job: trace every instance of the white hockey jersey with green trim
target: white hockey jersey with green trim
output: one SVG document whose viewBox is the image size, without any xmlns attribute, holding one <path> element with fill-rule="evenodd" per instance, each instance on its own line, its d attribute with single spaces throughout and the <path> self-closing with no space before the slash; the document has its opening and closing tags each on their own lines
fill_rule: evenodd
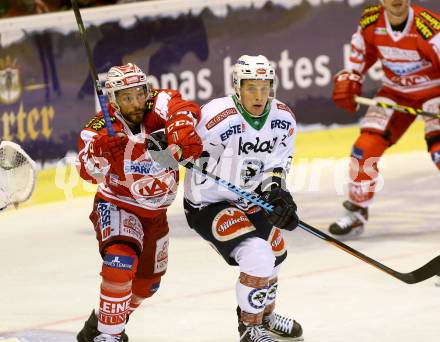
<svg viewBox="0 0 440 342">
<path fill-rule="evenodd" d="M 282 168 L 288 173 L 291 165 L 294 149 L 296 130 L 296 122 L 294 114 L 287 105 L 275 99 L 271 100 L 267 106 L 265 119 L 255 121 L 245 117 L 235 103 L 232 96 L 212 100 L 202 107 L 201 119 L 196 128 L 203 142 L 204 152 L 197 164 L 221 178 L 249 192 L 253 192 L 267 175 L 275 168 Z M 209 178 L 202 175 L 196 171 L 187 170 L 184 183 L 184 195 L 187 201 L 194 207 L 202 207 L 212 203 L 227 201 L 244 210 L 248 210 L 253 205 Z"/>
</svg>

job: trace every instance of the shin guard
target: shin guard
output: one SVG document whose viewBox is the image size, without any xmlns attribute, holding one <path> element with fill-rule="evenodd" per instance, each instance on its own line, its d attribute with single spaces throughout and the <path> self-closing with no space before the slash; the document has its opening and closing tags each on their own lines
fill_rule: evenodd
<svg viewBox="0 0 440 342">
<path fill-rule="evenodd" d="M 368 132 L 362 132 L 360 136 L 354 144 L 351 156 L 350 170 L 349 197 L 349 201 L 361 207 L 367 207 L 373 198 L 379 178 L 379 172 L 377 164 L 384 151 L 389 147 L 389 143 L 381 134 Z"/>
<path fill-rule="evenodd" d="M 124 245 L 116 244 L 107 248 L 104 257 L 101 275 L 102 279 L 98 317 L 98 331 L 111 335 L 116 335 L 121 334 L 125 327 L 125 323 L 132 295 L 132 280 L 136 271 L 138 259 L 135 251 L 131 248 Z"/>
<path fill-rule="evenodd" d="M 129 308 L 128 314 L 131 315 L 142 303 L 145 299 L 150 297 L 155 294 L 158 290 L 160 286 L 161 276 L 149 279 L 141 279 L 135 278 L 133 282 L 132 291 L 132 296 Z"/>
</svg>

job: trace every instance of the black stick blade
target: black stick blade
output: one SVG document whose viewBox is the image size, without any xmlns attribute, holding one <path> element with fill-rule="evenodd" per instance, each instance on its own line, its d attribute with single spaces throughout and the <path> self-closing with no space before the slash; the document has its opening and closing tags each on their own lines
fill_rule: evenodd
<svg viewBox="0 0 440 342">
<path fill-rule="evenodd" d="M 396 277 L 409 284 L 413 284 L 421 282 L 430 278 L 440 273 L 440 255 L 439 255 L 418 269 L 412 272 L 406 273 L 401 273 L 396 275 Z"/>
</svg>

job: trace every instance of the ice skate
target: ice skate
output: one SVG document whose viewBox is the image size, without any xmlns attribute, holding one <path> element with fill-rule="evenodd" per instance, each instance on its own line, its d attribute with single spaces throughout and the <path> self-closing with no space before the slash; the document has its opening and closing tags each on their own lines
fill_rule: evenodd
<svg viewBox="0 0 440 342">
<path fill-rule="evenodd" d="M 278 341 L 303 341 L 303 333 L 301 325 L 293 319 L 282 316 L 276 313 L 273 313 L 263 316 L 263 325 L 270 335 L 274 337 Z"/>
<path fill-rule="evenodd" d="M 278 342 L 270 336 L 266 330 L 263 325 L 259 324 L 260 325 L 255 325 L 251 324 L 247 325 L 242 322 L 239 322 L 238 330 L 240 337 L 240 342 Z"/>
<path fill-rule="evenodd" d="M 98 320 L 94 310 L 93 310 L 89 318 L 85 323 L 83 328 L 77 335 L 77 341 L 80 342 L 128 342 L 129 340 L 128 336 L 125 333 L 125 329 L 120 336 L 113 336 L 105 334 L 100 333 L 97 329 Z"/>
<path fill-rule="evenodd" d="M 105 334 L 100 334 L 93 339 L 93 342 L 121 342 L 123 341 L 122 336 L 116 336 Z"/>
<path fill-rule="evenodd" d="M 360 235 L 364 230 L 364 226 L 368 219 L 368 208 L 363 208 L 354 204 L 350 201 L 346 201 L 342 204 L 346 210 L 346 214 L 334 223 L 329 226 L 329 231 L 331 234 L 343 237 L 351 237 Z"/>
</svg>

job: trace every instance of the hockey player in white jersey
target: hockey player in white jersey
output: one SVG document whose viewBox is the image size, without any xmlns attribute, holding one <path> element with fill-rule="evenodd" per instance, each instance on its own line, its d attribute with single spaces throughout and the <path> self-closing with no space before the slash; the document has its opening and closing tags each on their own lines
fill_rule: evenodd
<svg viewBox="0 0 440 342">
<path fill-rule="evenodd" d="M 289 170 L 293 156 L 296 125 L 294 114 L 288 106 L 274 98 L 275 82 L 275 71 L 265 56 L 243 56 L 239 58 L 233 69 L 234 95 L 215 99 L 203 106 L 201 118 L 196 130 L 203 142 L 204 151 L 198 165 L 249 192 L 255 192 L 275 207 L 271 215 L 217 184 L 210 179 L 189 170 L 185 178 L 185 213 L 190 227 L 211 244 L 230 266 L 239 266 L 240 271 L 236 286 L 238 329 L 241 342 L 272 342 L 277 340 L 302 341 L 302 326 L 294 320 L 280 315 L 274 312 L 277 289 L 277 278 L 281 264 L 287 255 L 281 229 L 292 230 L 298 225 L 297 207 L 286 187 L 285 177 Z"/>
</svg>

